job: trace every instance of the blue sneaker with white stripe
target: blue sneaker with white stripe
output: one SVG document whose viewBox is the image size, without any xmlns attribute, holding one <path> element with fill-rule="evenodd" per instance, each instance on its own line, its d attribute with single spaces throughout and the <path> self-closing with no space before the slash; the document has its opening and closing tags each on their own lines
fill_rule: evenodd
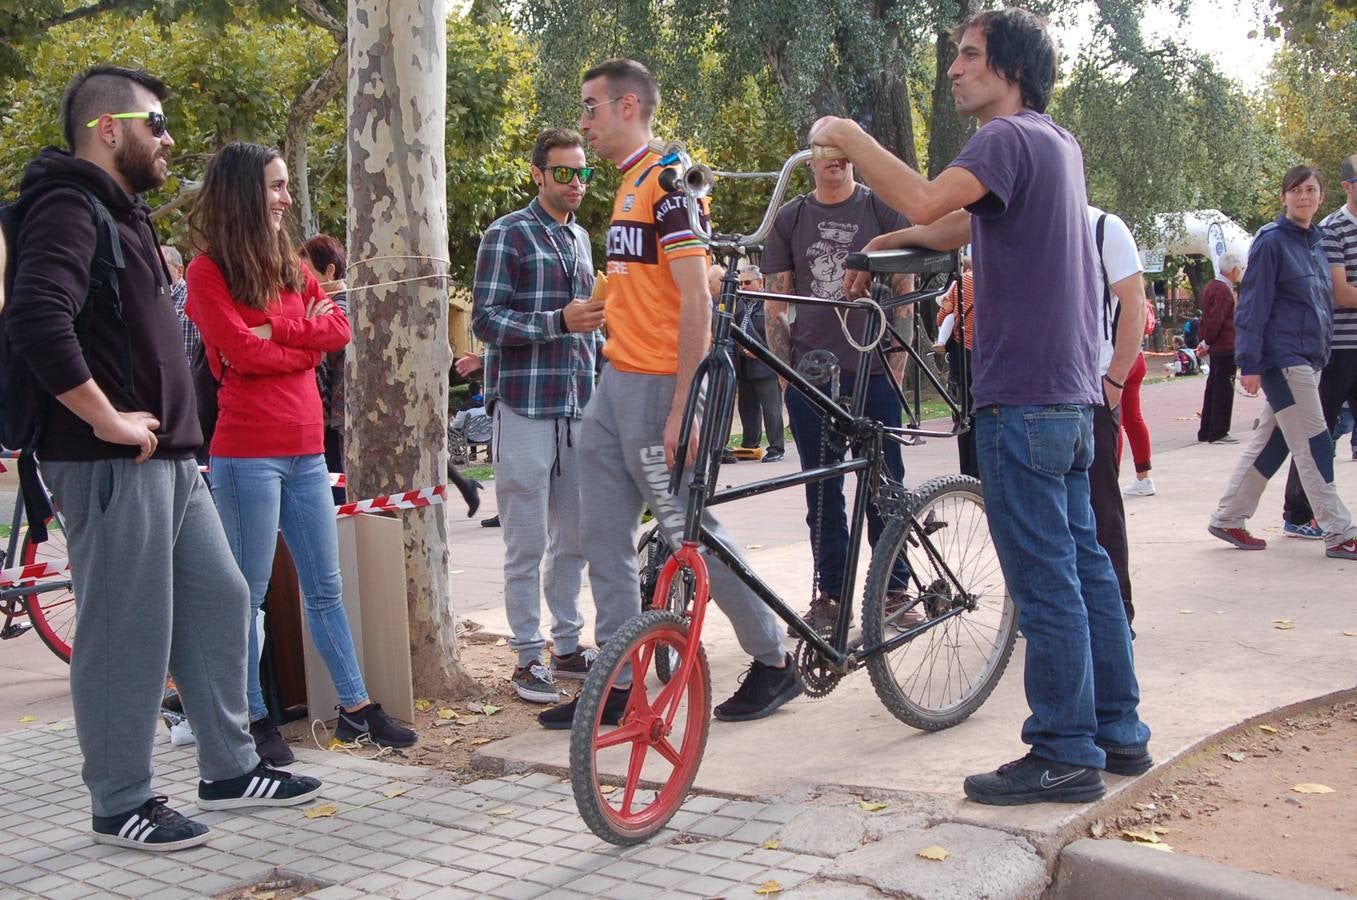
<svg viewBox="0 0 1357 900">
<path fill-rule="evenodd" d="M 1283 534 L 1287 537 L 1311 540 L 1322 540 L 1326 532 L 1318 524 L 1316 520 L 1312 518 L 1309 522 L 1302 524 L 1294 524 L 1285 520 L 1283 526 Z"/>
<path fill-rule="evenodd" d="M 236 778 L 219 781 L 199 781 L 198 804 L 201 809 L 226 809 L 256 806 L 290 806 L 302 804 L 320 793 L 321 781 L 305 776 L 295 776 L 285 771 L 274 769 L 261 761 L 256 768 Z"/>
<path fill-rule="evenodd" d="M 177 850 L 201 845 L 209 839 L 209 828 L 188 818 L 167 807 L 167 797 L 157 795 L 130 812 L 112 816 L 92 816 L 93 839 L 98 843 L 157 852 Z"/>
</svg>

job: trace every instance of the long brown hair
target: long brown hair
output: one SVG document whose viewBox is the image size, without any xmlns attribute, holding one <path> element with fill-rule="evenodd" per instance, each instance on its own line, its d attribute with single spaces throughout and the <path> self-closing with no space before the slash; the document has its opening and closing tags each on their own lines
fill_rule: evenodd
<svg viewBox="0 0 1357 900">
<path fill-rule="evenodd" d="M 234 301 L 258 310 L 266 309 L 284 287 L 299 292 L 305 287 L 305 277 L 286 224 L 276 232 L 272 230 L 266 198 L 264 167 L 282 155 L 276 150 L 255 143 L 237 142 L 224 146 L 209 160 L 200 192 L 188 217 L 190 239 L 198 250 L 207 254 L 221 271 Z"/>
</svg>

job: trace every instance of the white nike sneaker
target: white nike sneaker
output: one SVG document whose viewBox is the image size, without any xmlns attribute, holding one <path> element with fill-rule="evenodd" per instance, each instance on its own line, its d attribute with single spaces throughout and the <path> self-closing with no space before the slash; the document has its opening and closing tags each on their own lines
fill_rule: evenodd
<svg viewBox="0 0 1357 900">
<path fill-rule="evenodd" d="M 1151 496 L 1156 494 L 1156 490 L 1153 478 L 1149 477 L 1142 479 L 1136 479 L 1123 486 L 1122 490 L 1123 494 L 1130 496 Z"/>
</svg>

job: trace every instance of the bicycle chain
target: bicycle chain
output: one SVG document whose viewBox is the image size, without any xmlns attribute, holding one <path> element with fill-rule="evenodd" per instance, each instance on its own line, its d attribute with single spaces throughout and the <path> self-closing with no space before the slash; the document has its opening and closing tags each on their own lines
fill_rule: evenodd
<svg viewBox="0 0 1357 900">
<path fill-rule="evenodd" d="M 795 655 L 798 668 L 798 675 L 805 696 L 810 699 L 820 699 L 832 692 L 844 676 L 844 673 L 836 672 L 828 668 L 823 658 L 814 647 L 802 640 L 797 643 Z"/>
</svg>

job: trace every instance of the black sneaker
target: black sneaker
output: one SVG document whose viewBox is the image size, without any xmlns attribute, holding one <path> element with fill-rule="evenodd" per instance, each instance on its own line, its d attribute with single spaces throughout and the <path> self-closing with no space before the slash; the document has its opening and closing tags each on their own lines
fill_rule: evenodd
<svg viewBox="0 0 1357 900">
<path fill-rule="evenodd" d="M 157 852 L 177 850 L 201 845 L 209 839 L 209 828 L 168 808 L 166 796 L 157 796 L 150 799 L 134 810 L 118 815 L 92 817 L 93 840 L 98 843 Z"/>
<path fill-rule="evenodd" d="M 335 707 L 339 714 L 335 735 L 340 741 L 353 742 L 365 735 L 374 745 L 392 747 L 408 747 L 416 743 L 418 737 L 414 731 L 399 724 L 386 715 L 379 703 L 369 702 L 366 706 L 354 712 L 345 712 L 341 706 Z"/>
<path fill-rule="evenodd" d="M 762 462 L 768 463 L 780 461 L 784 458 L 785 454 L 782 449 L 770 447 L 764 454 L 762 458 Z"/>
<path fill-rule="evenodd" d="M 1128 776 L 1134 776 L 1142 774 L 1154 766 L 1154 762 L 1146 747 L 1123 748 L 1099 745 L 1105 752 L 1106 756 L 1105 771 L 1112 774 Z"/>
<path fill-rule="evenodd" d="M 551 672 L 554 677 L 576 680 L 582 680 L 587 676 L 594 661 L 598 655 L 598 651 L 593 648 L 579 648 L 573 653 L 563 656 L 559 656 L 553 653 L 551 659 Z"/>
<path fill-rule="evenodd" d="M 722 721 L 749 721 L 767 716 L 802 692 L 802 687 L 795 664 L 790 654 L 786 654 L 784 668 L 773 668 L 753 659 L 750 667 L 741 678 L 741 684 L 733 696 L 714 709 L 715 718 Z"/>
<path fill-rule="evenodd" d="M 262 761 L 276 767 L 286 765 L 295 761 L 295 755 L 281 735 L 278 729 L 268 718 L 249 723 L 250 733 L 254 740 L 257 754 Z"/>
<path fill-rule="evenodd" d="M 545 728 L 551 730 L 567 730 L 572 728 L 578 697 L 566 703 L 556 706 L 544 711 L 538 715 L 538 721 Z M 602 715 L 602 724 L 612 726 L 619 725 L 629 699 L 630 687 L 620 688 L 614 687 L 609 692 Z"/>
<path fill-rule="evenodd" d="M 321 782 L 313 777 L 299 776 L 272 768 L 262 761 L 253 769 L 236 778 L 212 782 L 199 781 L 198 804 L 201 809 L 226 809 L 257 806 L 291 806 L 301 804 L 316 796 L 321 788 Z"/>
<path fill-rule="evenodd" d="M 731 449 L 726 449 L 721 454 L 721 464 L 734 464 L 739 462 L 738 458 Z"/>
<path fill-rule="evenodd" d="M 546 704 L 559 702 L 560 695 L 553 681 L 551 671 L 539 660 L 532 661 L 528 666 L 516 667 L 511 678 L 511 683 L 519 697 L 529 702 Z"/>
<path fill-rule="evenodd" d="M 989 805 L 1016 805 L 1045 802 L 1084 803 L 1099 799 L 1105 794 L 1105 788 L 1098 770 L 1051 761 L 1029 754 L 1021 759 L 1002 765 L 994 772 L 968 776 L 963 783 L 966 796 L 977 802 Z"/>
</svg>

